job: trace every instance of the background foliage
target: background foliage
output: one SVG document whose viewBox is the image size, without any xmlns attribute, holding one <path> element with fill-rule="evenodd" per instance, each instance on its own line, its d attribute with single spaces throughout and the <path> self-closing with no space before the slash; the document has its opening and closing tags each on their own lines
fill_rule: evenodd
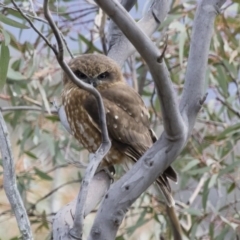
<svg viewBox="0 0 240 240">
<path fill-rule="evenodd" d="M 65 204 L 74 198 L 78 191 L 82 170 L 76 167 L 76 162 L 86 162 L 88 158 L 86 152 L 63 128 L 55 115 L 50 114 L 52 100 L 61 98 L 61 71 L 52 53 L 42 40 L 33 31 L 19 13 L 12 9 L 10 1 L 0 2 L 0 101 L 2 110 L 9 129 L 16 166 L 18 186 L 28 212 L 37 239 L 45 239 L 49 234 L 51 217 Z M 227 1 L 221 14 L 217 18 L 209 56 L 209 66 L 206 75 L 206 89 L 208 96 L 203 108 L 199 114 L 196 126 L 187 145 L 174 165 L 179 174 L 179 184 L 172 186 L 176 203 L 176 208 L 187 239 L 239 239 L 238 234 L 240 227 L 239 203 L 240 199 L 239 189 L 240 163 L 239 141 L 240 135 L 240 92 L 239 88 L 240 76 L 240 9 L 239 0 Z M 74 54 L 98 52 L 105 52 L 107 48 L 107 26 L 109 21 L 95 5 L 89 4 L 93 1 L 77 1 L 59 0 L 51 2 L 50 8 L 59 27 L 65 37 L 70 49 Z M 172 0 L 171 10 L 167 18 L 151 39 L 162 49 L 167 38 L 167 49 L 165 57 L 175 89 L 180 99 L 184 80 L 191 37 L 192 26 L 196 8 L 196 1 Z M 172 239 L 165 207 L 154 191 L 150 190 L 139 198 L 129 211 L 118 233 L 118 239 Z M 123 69 L 127 82 L 138 90 L 145 101 L 151 114 L 152 126 L 159 136 L 162 130 L 162 122 L 160 109 L 153 82 L 146 66 L 137 53 L 127 61 Z M 18 229 L 2 187 L 2 170 L 0 166 L 0 239 L 12 239 L 18 237 Z M 16 1 L 18 5 L 28 13 L 43 18 L 42 1 Z M 53 35 L 47 24 L 36 19 L 33 21 L 44 35 L 54 42 Z M 136 20 L 140 18 L 143 8 L 143 1 L 139 2 L 130 13 Z M 88 230 L 94 217 L 94 212 L 87 217 L 86 232 Z M 121 176 L 123 170 L 118 166 L 117 177 Z M 199 190 L 198 195 L 192 196 L 195 189 Z M 23 106 L 23 110 L 16 109 L 17 106 Z M 101 31 L 101 23 L 106 27 Z M 31 12 L 34 5 L 35 13 Z M 66 53 L 66 58 L 71 58 Z"/>
</svg>

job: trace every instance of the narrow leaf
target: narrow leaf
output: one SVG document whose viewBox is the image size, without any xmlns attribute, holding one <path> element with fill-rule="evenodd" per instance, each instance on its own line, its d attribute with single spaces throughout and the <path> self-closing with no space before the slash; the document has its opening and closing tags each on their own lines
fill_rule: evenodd
<svg viewBox="0 0 240 240">
<path fill-rule="evenodd" d="M 199 160 L 197 159 L 195 159 L 193 160 L 188 163 L 187 164 L 182 170 L 182 172 L 185 172 L 189 170 L 195 166 L 199 163 Z"/>
<path fill-rule="evenodd" d="M 4 42 L 2 42 L 1 47 L 0 64 L 0 91 L 3 88 L 6 82 L 6 80 L 8 69 L 9 61 L 10 57 L 8 45 L 7 47 Z"/>
<path fill-rule="evenodd" d="M 11 38 L 8 32 L 3 29 L 1 29 L 1 31 L 4 37 L 5 45 L 8 46 L 11 40 Z"/>
<path fill-rule="evenodd" d="M 34 168 L 36 175 L 37 175 L 41 178 L 45 180 L 49 180 L 47 181 L 54 179 L 52 177 L 42 171 L 37 168 Z"/>
<path fill-rule="evenodd" d="M 24 29 L 28 29 L 29 27 L 14 20 L 9 18 L 4 15 L 0 13 L 0 22 L 2 22 L 8 25 L 18 28 Z"/>
</svg>

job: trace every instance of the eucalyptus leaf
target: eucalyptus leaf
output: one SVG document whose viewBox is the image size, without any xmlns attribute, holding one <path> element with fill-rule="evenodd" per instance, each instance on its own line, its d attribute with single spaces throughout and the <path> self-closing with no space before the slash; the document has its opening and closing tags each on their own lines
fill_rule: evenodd
<svg viewBox="0 0 240 240">
<path fill-rule="evenodd" d="M 37 175 L 42 179 L 49 181 L 53 180 L 53 178 L 46 173 L 42 171 L 35 167 L 34 169 L 36 174 Z"/>
<path fill-rule="evenodd" d="M 4 23 L 13 27 L 14 27 L 22 29 L 28 29 L 29 27 L 14 20 L 8 17 L 7 17 L 1 13 L 0 14 L 0 21 Z"/>
<path fill-rule="evenodd" d="M 9 49 L 8 46 L 5 45 L 5 42 L 2 42 L 1 45 L 0 62 L 0 89 L 1 91 L 4 86 L 6 82 L 7 72 L 8 74 L 8 68 L 10 57 Z"/>
</svg>

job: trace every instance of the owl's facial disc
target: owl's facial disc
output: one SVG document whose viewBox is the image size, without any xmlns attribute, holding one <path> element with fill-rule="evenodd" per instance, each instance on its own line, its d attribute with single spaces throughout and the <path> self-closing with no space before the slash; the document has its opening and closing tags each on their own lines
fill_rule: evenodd
<svg viewBox="0 0 240 240">
<path fill-rule="evenodd" d="M 94 77 L 90 77 L 86 75 L 82 72 L 79 70 L 77 70 L 73 72 L 75 73 L 75 74 L 78 78 L 86 83 L 90 84 L 94 87 L 96 88 L 100 83 L 101 85 L 103 81 L 108 80 L 109 80 L 109 76 L 110 76 L 109 72 L 106 71 L 106 72 L 101 73 L 98 75 Z"/>
</svg>

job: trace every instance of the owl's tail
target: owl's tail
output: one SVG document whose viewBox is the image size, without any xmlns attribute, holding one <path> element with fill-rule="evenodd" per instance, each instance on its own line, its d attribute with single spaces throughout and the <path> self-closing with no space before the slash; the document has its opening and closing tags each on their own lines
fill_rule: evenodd
<svg viewBox="0 0 240 240">
<path fill-rule="evenodd" d="M 175 182 L 177 182 L 177 175 L 174 169 L 170 166 L 171 167 L 168 167 L 162 175 L 158 177 L 157 181 L 156 179 L 157 184 L 159 187 L 165 198 L 166 202 L 166 204 L 170 207 L 174 206 L 175 204 L 174 198 L 172 196 L 171 189 L 170 185 L 168 181 L 168 178 L 174 181 Z"/>
<path fill-rule="evenodd" d="M 166 185 L 166 181 L 169 181 L 167 180 L 165 181 L 161 175 L 156 181 L 158 186 L 163 194 L 167 205 L 170 207 L 174 206 L 175 204 L 174 198 L 173 198 L 171 193 L 171 189 L 169 189 Z M 168 182 L 167 184 L 169 184 Z"/>
</svg>

